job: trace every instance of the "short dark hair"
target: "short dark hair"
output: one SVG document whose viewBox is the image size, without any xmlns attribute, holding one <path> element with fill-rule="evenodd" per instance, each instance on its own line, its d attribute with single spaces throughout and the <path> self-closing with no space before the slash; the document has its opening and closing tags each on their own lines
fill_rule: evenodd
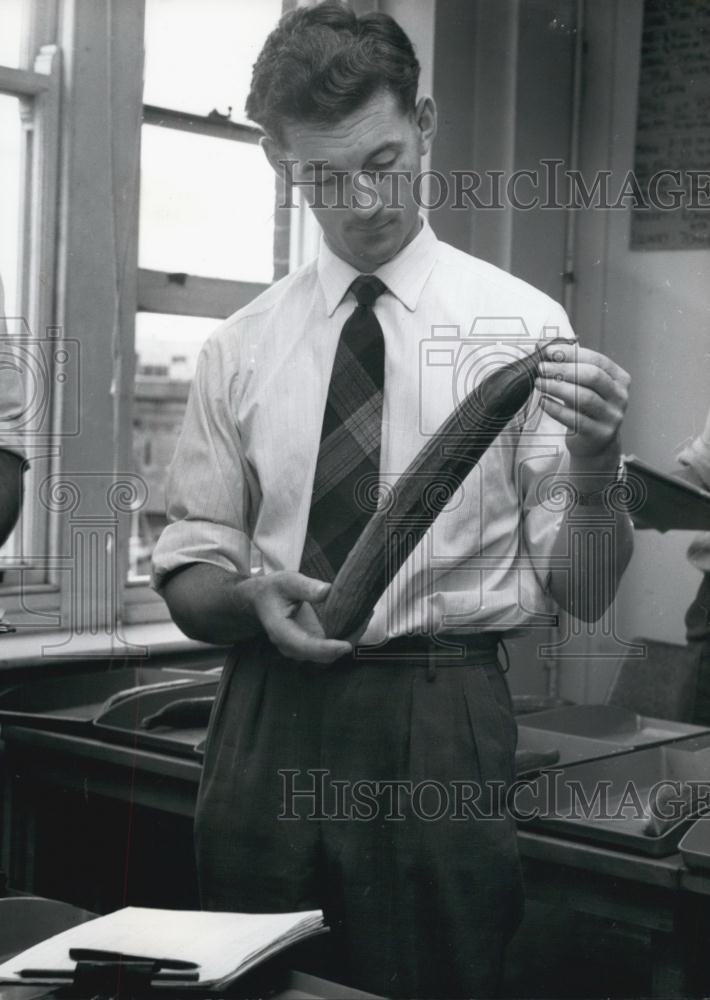
<svg viewBox="0 0 710 1000">
<path fill-rule="evenodd" d="M 409 38 L 393 18 L 386 14 L 375 12 L 357 16 L 348 4 L 339 0 L 327 0 L 314 6 L 301 7 L 284 15 L 268 37 L 254 65 L 250 91 L 246 104 L 247 116 L 272 137 L 283 140 L 283 125 L 290 121 L 306 121 L 318 124 L 333 124 L 359 108 L 379 90 L 388 90 L 396 97 L 402 111 L 407 114 L 415 109 L 420 66 Z"/>
</svg>

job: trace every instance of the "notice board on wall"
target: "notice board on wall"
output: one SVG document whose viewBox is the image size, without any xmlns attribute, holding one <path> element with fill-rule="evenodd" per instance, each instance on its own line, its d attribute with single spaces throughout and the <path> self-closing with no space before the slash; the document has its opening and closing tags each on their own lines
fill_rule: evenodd
<svg viewBox="0 0 710 1000">
<path fill-rule="evenodd" d="M 645 0 L 644 9 L 634 171 L 635 179 L 631 226 L 631 249 L 642 250 L 710 249 L 710 0 Z"/>
</svg>

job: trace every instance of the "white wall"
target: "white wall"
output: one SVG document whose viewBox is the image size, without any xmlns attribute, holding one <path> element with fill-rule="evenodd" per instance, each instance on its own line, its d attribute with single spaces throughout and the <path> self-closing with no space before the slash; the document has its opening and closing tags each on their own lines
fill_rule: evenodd
<svg viewBox="0 0 710 1000">
<path fill-rule="evenodd" d="M 577 214 L 571 318 L 581 341 L 612 356 L 633 375 L 632 398 L 625 425 L 624 449 L 669 470 L 682 443 L 701 429 L 710 400 L 710 251 L 636 252 L 629 251 L 630 212 L 590 209 Z M 573 80 L 561 23 L 575 17 L 574 5 L 562 0 L 443 0 L 437 6 L 435 82 L 442 126 L 433 161 L 439 169 L 532 166 L 538 156 L 565 156 L 571 104 L 559 103 Z M 684 558 L 689 534 L 638 532 L 636 550 L 616 603 L 612 635 L 581 635 L 570 647 L 580 654 L 560 665 L 561 693 L 576 700 L 602 700 L 624 643 L 637 635 L 683 642 L 683 616 L 700 579 Z M 633 166 L 643 0 L 585 0 L 580 166 L 588 185 L 598 170 L 609 169 L 618 183 Z M 555 280 L 564 251 L 562 230 L 555 213 L 516 219 L 505 213 L 441 213 L 433 220 L 439 234 L 449 241 L 512 270 L 561 299 Z M 513 683 L 515 691 L 538 689 L 544 681 L 538 656 L 531 649 L 514 658 Z M 410 4 L 420 12 L 429 8 L 427 0 Z"/>
<path fill-rule="evenodd" d="M 624 430 L 624 448 L 656 466 L 670 470 L 680 446 L 701 430 L 710 401 L 710 251 L 629 251 L 630 212 L 624 211 L 588 211 L 579 217 L 576 263 L 577 282 L 574 315 L 576 330 L 588 342 L 613 357 L 632 375 L 631 399 Z M 583 108 L 581 166 L 588 184 L 596 169 L 610 168 L 618 181 L 633 165 L 643 0 L 596 0 L 587 3 L 585 93 Z M 675 642 L 684 642 L 683 615 L 699 584 L 699 574 L 684 559 L 691 533 L 675 532 L 664 534 L 637 531 L 635 553 L 617 601 L 617 633 L 624 638 L 640 635 Z M 581 683 L 591 701 L 604 693 L 610 670 L 602 665 L 566 677 L 567 693 L 579 694 Z"/>
</svg>

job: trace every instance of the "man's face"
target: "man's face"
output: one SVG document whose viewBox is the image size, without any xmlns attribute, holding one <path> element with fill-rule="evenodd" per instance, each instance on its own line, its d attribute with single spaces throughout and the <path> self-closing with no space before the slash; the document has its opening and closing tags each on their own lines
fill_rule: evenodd
<svg viewBox="0 0 710 1000">
<path fill-rule="evenodd" d="M 371 272 L 391 258 L 416 235 L 419 226 L 416 194 L 422 185 L 415 183 L 423 154 L 427 152 L 435 132 L 436 112 L 432 99 L 421 99 L 414 113 L 402 113 L 395 95 L 383 90 L 374 95 L 366 104 L 334 125 L 322 125 L 291 123 L 285 128 L 285 141 L 282 147 L 271 146 L 267 153 L 273 164 L 280 159 L 290 161 L 289 171 L 295 183 L 299 185 L 323 230 L 325 240 L 334 253 L 363 272 Z"/>
</svg>

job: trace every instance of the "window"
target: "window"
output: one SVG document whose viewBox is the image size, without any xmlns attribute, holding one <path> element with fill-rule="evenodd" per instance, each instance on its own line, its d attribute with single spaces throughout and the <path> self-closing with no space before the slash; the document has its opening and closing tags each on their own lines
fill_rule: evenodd
<svg viewBox="0 0 710 1000">
<path fill-rule="evenodd" d="M 136 371 L 133 410 L 133 445 L 135 466 L 147 485 L 146 503 L 134 516 L 131 532 L 129 578 L 140 578 L 149 575 L 152 549 L 165 523 L 165 501 L 164 486 L 165 470 L 172 457 L 181 426 L 189 388 L 200 347 L 216 324 L 212 318 L 141 312 L 136 317 L 136 356 L 140 359 Z"/>
<path fill-rule="evenodd" d="M 0 274 L 4 283 L 6 315 L 10 317 L 18 316 L 17 285 L 19 251 L 18 242 L 20 224 L 22 141 L 22 128 L 20 114 L 20 102 L 18 98 L 0 94 L 0 217 L 3 221 L 0 231 Z"/>
<path fill-rule="evenodd" d="M 57 0 L 0 0 L 0 266 L 11 329 L 28 358 L 26 378 L 39 404 L 23 437 L 31 462 L 20 525 L 0 554 L 0 604 L 18 631 L 31 633 L 26 645 L 32 656 L 111 655 L 134 652 L 125 624 L 168 621 L 167 607 L 146 585 L 152 548 L 164 522 L 164 473 L 173 451 L 200 347 L 219 321 L 252 299 L 288 269 L 289 212 L 276 207 L 274 177 L 258 145 L 259 131 L 245 121 L 243 107 L 255 57 L 282 10 L 281 0 L 126 0 L 117 3 L 60 4 Z"/>
<path fill-rule="evenodd" d="M 136 372 L 132 422 L 134 467 L 147 486 L 147 501 L 132 518 L 128 580 L 139 589 L 127 598 L 127 613 L 145 614 L 145 602 L 152 600 L 145 587 L 152 549 L 165 522 L 164 479 L 178 435 L 198 352 L 219 321 L 249 301 L 286 270 L 286 261 L 275 262 L 275 241 L 283 238 L 283 224 L 276 226 L 276 180 L 258 144 L 260 132 L 245 121 L 244 110 L 254 60 L 283 10 L 279 0 L 145 0 L 145 76 L 141 158 L 138 294 L 135 343 Z"/>
<path fill-rule="evenodd" d="M 0 34 L 0 66 L 18 68 L 21 64 L 22 43 L 26 33 L 24 17 L 28 5 L 25 3 L 25 12 L 23 12 L 23 0 L 2 0 L 2 30 Z"/>
<path fill-rule="evenodd" d="M 30 471 L 25 476 L 25 501 L 19 524 L 0 552 L 4 605 L 13 605 L 13 595 L 22 591 L 28 607 L 43 609 L 48 591 L 57 589 L 48 554 L 50 525 L 48 511 L 38 498 L 40 484 L 50 474 L 56 459 L 56 411 L 60 405 L 66 371 L 72 370 L 73 350 L 53 321 L 55 238 L 59 112 L 59 53 L 55 45 L 34 46 L 46 26 L 31 3 L 9 0 L 3 5 L 0 41 L 0 273 L 5 291 L 4 328 L 8 338 L 3 341 L 0 367 L 23 384 L 25 407 L 12 430 L 5 426 L 3 432 L 24 449 L 30 461 Z M 24 53 L 39 52 L 27 69 Z M 28 26 L 31 12 L 35 14 L 31 35 Z M 49 16 L 51 4 L 43 9 Z"/>
</svg>

